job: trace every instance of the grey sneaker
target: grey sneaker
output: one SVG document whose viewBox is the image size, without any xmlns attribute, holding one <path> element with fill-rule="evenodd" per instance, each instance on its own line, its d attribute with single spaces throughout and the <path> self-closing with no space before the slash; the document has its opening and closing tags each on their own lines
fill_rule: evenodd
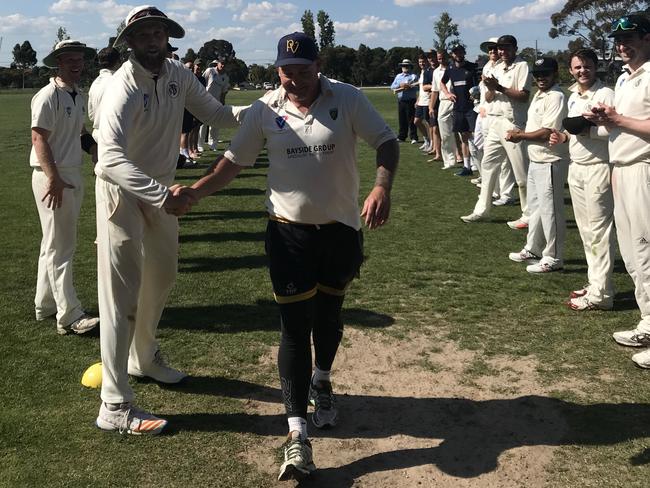
<svg viewBox="0 0 650 488">
<path fill-rule="evenodd" d="M 99 323 L 99 318 L 90 316 L 90 315 L 84 313 L 81 317 L 67 326 L 64 327 L 57 325 L 57 332 L 59 335 L 74 334 L 83 334 L 95 328 Z"/>
<path fill-rule="evenodd" d="M 295 431 L 290 433 L 284 446 L 284 462 L 280 469 L 278 480 L 283 481 L 294 479 L 299 481 L 310 475 L 317 468 L 313 462 L 312 449 L 311 442 L 307 439 L 301 439 L 298 432 Z"/>
<path fill-rule="evenodd" d="M 146 367 L 139 369 L 131 365 L 128 366 L 128 373 L 129 375 L 142 378 L 147 377 L 151 378 L 161 383 L 170 384 L 174 384 L 178 383 L 188 376 L 185 373 L 169 366 L 166 361 L 160 350 L 157 350 L 151 363 L 151 364 Z"/>
<path fill-rule="evenodd" d="M 338 410 L 335 397 L 332 390 L 331 382 L 327 381 L 320 381 L 317 386 L 312 382 L 310 382 L 309 398 L 311 403 L 314 407 L 314 412 L 312 416 L 312 423 L 318 428 L 326 428 L 335 426 L 338 419 Z"/>
<path fill-rule="evenodd" d="M 143 411 L 133 406 L 129 403 L 124 403 L 114 406 L 110 406 L 102 402 L 96 422 L 97 427 L 103 430 L 110 431 L 117 431 L 121 434 L 125 433 L 129 434 L 138 435 L 148 434 L 153 435 L 159 434 L 164 429 L 168 422 L 165 420 Z"/>
</svg>

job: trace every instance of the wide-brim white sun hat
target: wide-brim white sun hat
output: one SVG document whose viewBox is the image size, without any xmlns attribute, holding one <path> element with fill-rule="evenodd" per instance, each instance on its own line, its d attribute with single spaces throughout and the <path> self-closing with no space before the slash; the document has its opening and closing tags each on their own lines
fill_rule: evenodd
<svg viewBox="0 0 650 488">
<path fill-rule="evenodd" d="M 184 30 L 178 23 L 171 19 L 157 7 L 149 5 L 143 5 L 134 8 L 130 11 L 125 20 L 125 27 L 119 34 L 115 40 L 113 46 L 115 47 L 125 42 L 126 37 L 132 32 L 135 27 L 143 22 L 152 21 L 158 21 L 166 25 L 169 37 L 176 38 L 183 38 L 185 34 Z"/>
<path fill-rule="evenodd" d="M 44 65 L 51 68 L 58 68 L 57 57 L 67 52 L 81 52 L 87 60 L 96 57 L 96 50 L 87 46 L 86 44 L 76 40 L 71 40 L 64 40 L 57 43 L 54 48 L 43 60 Z"/>
</svg>

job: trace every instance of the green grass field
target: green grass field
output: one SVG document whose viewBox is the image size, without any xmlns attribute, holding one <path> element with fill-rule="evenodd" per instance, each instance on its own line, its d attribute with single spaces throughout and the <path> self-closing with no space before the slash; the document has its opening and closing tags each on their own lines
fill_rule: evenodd
<svg viewBox="0 0 650 488">
<path fill-rule="evenodd" d="M 239 455 L 261 441 L 246 415 L 246 398 L 251 384 L 275 384 L 274 371 L 259 366 L 259 358 L 279 341 L 279 324 L 265 265 L 263 238 L 265 226 L 264 197 L 266 163 L 244 171 L 225 191 L 206 200 L 181 220 L 181 250 L 178 279 L 158 331 L 162 347 L 172 364 L 192 374 L 191 381 L 179 388 L 162 388 L 152 383 L 134 383 L 139 405 L 171 420 L 168 435 L 139 438 L 101 432 L 93 426 L 99 405 L 98 391 L 80 385 L 81 373 L 100 358 L 98 336 L 56 336 L 55 323 L 34 321 L 33 301 L 40 230 L 30 185 L 29 94 L 0 93 L 0 165 L 6 173 L 0 182 L 2 292 L 0 296 L 0 486 L 196 486 L 249 487 L 272 486 L 275 482 Z M 491 223 L 463 224 L 458 217 L 471 211 L 477 192 L 470 183 L 426 161 L 413 145 L 402 145 L 401 163 L 393 194 L 393 213 L 387 227 L 365 234 L 367 261 L 348 295 L 345 324 L 379 338 L 402 339 L 433 323 L 440 342 L 454 342 L 460 349 L 476 351 L 479 359 L 465 366 L 465 380 L 470 383 L 493 374 L 486 360 L 494 357 L 531 358 L 567 424 L 545 474 L 548 486 L 647 486 L 650 457 L 650 372 L 634 369 L 629 350 L 614 345 L 611 332 L 634 327 L 639 318 L 630 281 L 619 259 L 615 274 L 617 292 L 615 311 L 578 314 L 562 305 L 570 290 L 581 287 L 586 279 L 586 267 L 570 209 L 565 272 L 530 277 L 521 266 L 507 260 L 507 253 L 523 248 L 525 234 L 507 229 L 505 222 L 519 216 L 515 206 L 494 210 Z M 86 195 L 80 221 L 75 269 L 76 287 L 88 311 L 97 313 L 93 178 L 90 163 L 86 169 Z M 387 89 L 366 92 L 392 127 L 396 128 L 396 105 Z M 360 143 L 359 164 L 364 196 L 374 179 L 374 152 Z M 189 184 L 200 175 L 211 159 L 204 157 L 202 168 L 178 171 L 178 181 Z M 247 103 L 260 92 L 232 92 L 228 103 Z"/>
</svg>

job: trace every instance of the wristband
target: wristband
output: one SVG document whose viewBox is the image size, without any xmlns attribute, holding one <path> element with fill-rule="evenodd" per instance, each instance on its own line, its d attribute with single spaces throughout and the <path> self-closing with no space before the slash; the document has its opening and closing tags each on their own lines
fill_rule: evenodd
<svg viewBox="0 0 650 488">
<path fill-rule="evenodd" d="M 90 134 L 86 133 L 82 134 L 80 138 L 82 150 L 87 153 L 91 155 L 91 149 L 95 144 L 96 146 L 96 142 L 94 139 Z"/>
</svg>

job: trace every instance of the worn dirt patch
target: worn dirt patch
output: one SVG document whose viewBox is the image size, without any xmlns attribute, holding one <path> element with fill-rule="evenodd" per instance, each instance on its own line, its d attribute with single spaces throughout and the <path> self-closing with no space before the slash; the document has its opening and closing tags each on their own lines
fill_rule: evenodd
<svg viewBox="0 0 650 488">
<path fill-rule="evenodd" d="M 546 467 L 567 428 L 557 401 L 551 398 L 537 377 L 534 360 L 498 357 L 485 360 L 477 352 L 460 350 L 449 340 L 437 341 L 435 332 L 415 334 L 400 340 L 375 333 L 349 328 L 334 365 L 333 382 L 339 400 L 340 422 L 335 429 L 320 431 L 309 424 L 317 472 L 300 486 L 329 487 L 409 487 L 413 486 L 478 487 L 544 486 L 546 479 Z M 282 444 L 286 430 L 282 405 L 278 394 L 248 400 L 246 410 L 255 425 L 252 430 L 261 435 L 243 456 L 245 460 L 273 478 L 277 476 L 278 447 Z M 273 348 L 260 365 L 273 371 L 277 349 Z M 478 373 L 474 370 L 476 363 L 483 371 Z"/>
</svg>

